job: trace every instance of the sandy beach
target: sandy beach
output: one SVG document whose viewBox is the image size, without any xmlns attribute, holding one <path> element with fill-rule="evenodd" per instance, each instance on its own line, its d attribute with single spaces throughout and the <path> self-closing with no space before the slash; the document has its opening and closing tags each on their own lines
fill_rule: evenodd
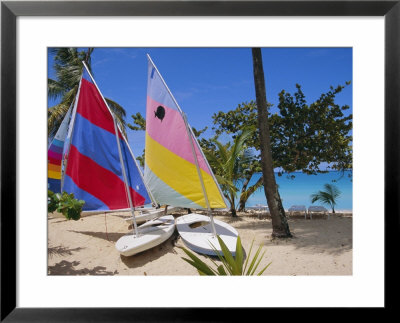
<svg viewBox="0 0 400 323">
<path fill-rule="evenodd" d="M 184 245 L 176 230 L 172 237 L 162 244 L 154 248 L 130 257 L 121 256 L 115 248 L 115 242 L 122 236 L 132 231 L 124 218 L 128 213 L 116 212 L 114 213 L 102 213 L 86 216 L 77 221 L 68 221 L 63 216 L 56 213 L 48 214 L 48 275 L 198 275 L 197 270 L 182 259 L 185 255 L 180 248 Z M 253 212 L 239 213 L 237 219 L 226 215 L 216 215 L 215 218 L 231 224 L 239 232 L 245 252 L 249 251 L 253 238 L 256 246 L 263 245 L 266 252 L 259 269 L 271 262 L 264 275 L 352 275 L 352 213 L 341 213 L 331 214 L 329 219 L 324 216 L 314 215 L 312 220 L 303 216 L 297 216 L 289 219 L 290 229 L 294 237 L 289 239 L 271 239 L 272 228 L 270 216 L 254 211 Z M 212 264 L 205 256 L 199 255 L 201 259 L 207 263 Z M 183 213 L 172 213 L 176 217 Z"/>
</svg>

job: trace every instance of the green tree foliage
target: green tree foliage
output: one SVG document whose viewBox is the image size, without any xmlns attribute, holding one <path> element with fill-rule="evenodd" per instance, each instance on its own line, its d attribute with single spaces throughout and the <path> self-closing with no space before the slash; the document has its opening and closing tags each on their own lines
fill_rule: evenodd
<svg viewBox="0 0 400 323">
<path fill-rule="evenodd" d="M 51 213 L 52 213 L 57 210 L 59 198 L 58 197 L 53 191 L 49 190 L 48 191 L 48 212 Z"/>
<path fill-rule="evenodd" d="M 246 262 L 243 265 L 244 259 L 244 255 L 240 237 L 238 235 L 236 246 L 236 252 L 235 257 L 232 255 L 226 245 L 221 238 L 217 234 L 217 238 L 222 250 L 222 255 L 213 245 L 212 247 L 222 264 L 218 265 L 213 259 L 209 258 L 216 267 L 215 269 L 209 266 L 186 248 L 182 248 L 182 249 L 190 259 L 182 257 L 183 261 L 184 260 L 197 269 L 199 275 L 206 275 L 213 276 L 217 275 L 221 276 L 234 275 L 254 275 L 260 263 L 264 256 L 265 250 L 261 255 L 262 246 L 260 245 L 249 264 L 249 261 L 254 243 L 253 239 Z M 270 263 L 257 273 L 258 277 L 272 264 Z"/>
<path fill-rule="evenodd" d="M 223 144 L 217 140 L 213 141 L 217 149 L 205 149 L 204 152 L 207 159 L 216 176 L 217 180 L 220 185 L 222 190 L 230 205 L 230 209 L 232 216 L 236 216 L 236 206 L 235 201 L 238 189 L 237 186 L 248 166 L 254 158 L 254 155 L 247 148 L 245 141 L 253 134 L 253 130 L 245 129 L 237 136 L 236 136 L 232 143 Z"/>
<path fill-rule="evenodd" d="M 136 112 L 138 113 L 131 115 L 132 120 L 133 120 L 132 124 L 130 123 L 127 124 L 128 128 L 129 128 L 134 131 L 145 131 L 146 127 L 146 121 L 144 117 L 142 116 L 140 112 Z M 139 162 L 140 166 L 144 168 L 145 164 L 144 155 L 145 157 L 145 149 L 143 149 L 143 154 L 140 156 L 135 156 L 136 160 Z"/>
<path fill-rule="evenodd" d="M 82 62 L 84 60 L 89 70 L 93 75 L 91 68 L 91 55 L 94 49 L 89 47 L 86 51 L 80 51 L 76 48 L 55 48 L 51 50 L 55 54 L 53 66 L 56 74 L 56 79 L 48 78 L 48 98 L 58 100 L 60 102 L 48 109 L 48 134 L 49 138 L 53 137 L 58 129 L 68 110 L 75 99 L 77 93 L 82 72 L 84 68 Z M 125 121 L 124 119 L 126 114 L 124 108 L 111 99 L 105 98 L 110 108 L 113 112 L 125 135 Z"/>
<path fill-rule="evenodd" d="M 296 91 L 293 95 L 283 90 L 279 93 L 278 113 L 271 114 L 269 109 L 268 117 L 270 128 L 272 158 L 274 167 L 279 169 L 278 175 L 286 174 L 293 178 L 293 172 L 299 170 L 307 174 L 314 174 L 327 172 L 328 170 L 320 168 L 321 163 L 329 163 L 329 167 L 334 170 L 343 171 L 352 168 L 352 137 L 350 133 L 352 128 L 352 115 L 344 116 L 344 111 L 350 108 L 346 105 L 340 106 L 335 103 L 335 98 L 349 83 L 343 86 L 338 86 L 321 95 L 318 100 L 308 105 L 300 85 L 296 85 Z M 213 129 L 217 135 L 226 134 L 230 135 L 234 138 L 245 128 L 251 127 L 255 129 L 252 136 L 246 141 L 247 145 L 259 151 L 260 147 L 259 134 L 257 127 L 257 104 L 253 101 L 240 103 L 236 108 L 227 112 L 220 111 L 213 115 Z M 246 188 L 252 177 L 255 173 L 261 172 L 260 158 L 256 158 L 245 173 L 239 207 L 239 211 L 244 210 L 246 201 L 256 187 Z M 262 178 L 257 182 L 262 186 Z"/>
<path fill-rule="evenodd" d="M 65 216 L 68 221 L 72 219 L 76 221 L 80 219 L 82 208 L 85 202 L 82 200 L 78 200 L 74 198 L 74 194 L 69 194 L 65 192 L 56 194 L 50 190 L 48 190 L 48 212 L 51 213 L 57 210 L 57 211 Z"/>
<path fill-rule="evenodd" d="M 300 85 L 296 84 L 297 91 L 294 96 L 282 90 L 279 96 L 279 114 L 272 116 L 273 139 L 272 148 L 274 158 L 285 171 L 289 173 L 300 170 L 308 174 L 314 174 L 327 171 L 319 169 L 322 162 L 328 163 L 332 169 L 342 171 L 352 168 L 352 137 L 350 133 L 352 129 L 352 114 L 345 117 L 343 111 L 350 109 L 348 105 L 340 106 L 335 103 L 335 97 L 343 90 L 345 86 L 340 85 L 335 88 L 331 87 L 328 92 L 321 94 L 318 100 L 308 105 Z"/>
<path fill-rule="evenodd" d="M 331 87 L 327 93 L 323 93 L 316 101 L 308 105 L 300 85 L 296 85 L 297 92 L 293 95 L 282 90 L 279 94 L 278 112 L 274 114 L 268 113 L 270 129 L 273 166 L 281 169 L 279 175 L 300 170 L 307 174 L 313 174 L 322 173 L 328 171 L 320 168 L 320 163 L 327 162 L 332 169 L 342 171 L 352 168 L 352 137 L 350 133 L 352 126 L 352 114 L 345 117 L 343 111 L 350 109 L 348 105 L 340 106 L 335 103 L 335 96 L 351 83 L 347 82 L 344 86 L 340 85 L 335 88 Z M 236 109 L 225 112 L 221 111 L 213 115 L 214 130 L 218 135 L 223 133 L 235 136 L 249 126 L 256 128 L 257 124 L 257 104 L 253 101 L 237 105 Z M 258 129 L 247 142 L 248 146 L 259 150 L 260 146 Z"/>
<path fill-rule="evenodd" d="M 135 131 L 145 131 L 146 127 L 146 121 L 144 117 L 142 116 L 140 112 L 136 112 L 138 113 L 131 115 L 131 117 L 133 120 L 133 124 L 128 123 L 127 126 L 131 129 Z"/>
<path fill-rule="evenodd" d="M 340 197 L 341 193 L 341 192 L 335 185 L 331 184 L 325 184 L 324 186 L 324 190 L 321 190 L 311 195 L 311 202 L 313 203 L 319 201 L 323 203 L 324 204 L 331 206 L 332 210 L 332 213 L 336 213 L 334 207 L 336 206 L 338 198 Z"/>
<path fill-rule="evenodd" d="M 253 130 L 251 136 L 246 141 L 247 147 L 252 147 L 258 150 L 259 148 L 259 137 L 257 127 L 257 107 L 255 101 L 250 101 L 252 102 L 239 104 L 236 109 L 225 112 L 227 113 L 221 111 L 213 115 L 213 119 L 214 127 L 212 128 L 215 132 L 217 136 L 224 134 L 231 135 L 234 139 L 244 128 Z M 238 211 L 244 211 L 247 200 L 256 190 L 262 186 L 263 182 L 262 176 L 254 185 L 248 187 L 253 174 L 262 172 L 259 155 L 258 158 L 253 158 L 244 170 L 242 180 L 242 186 L 239 201 L 239 206 Z"/>
<path fill-rule="evenodd" d="M 207 126 L 202 129 L 198 130 L 194 127 L 192 127 L 193 133 L 197 139 L 198 138 L 209 128 Z"/>
<path fill-rule="evenodd" d="M 219 111 L 218 113 L 214 113 L 212 117 L 214 126 L 211 130 L 214 130 L 217 136 L 222 134 L 226 134 L 231 135 L 234 139 L 244 128 L 253 130 L 252 136 L 247 139 L 247 143 L 249 147 L 253 147 L 258 150 L 260 145 L 259 140 L 259 136 L 257 128 L 257 106 L 254 100 L 247 103 L 242 103 L 237 106 L 236 109 L 225 112 Z"/>
</svg>

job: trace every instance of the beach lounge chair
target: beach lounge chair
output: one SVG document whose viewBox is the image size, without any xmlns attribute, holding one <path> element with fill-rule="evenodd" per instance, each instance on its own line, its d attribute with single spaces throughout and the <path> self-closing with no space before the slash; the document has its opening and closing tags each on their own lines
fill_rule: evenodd
<svg viewBox="0 0 400 323">
<path fill-rule="evenodd" d="M 289 216 L 291 216 L 298 213 L 303 214 L 303 212 L 306 220 L 307 214 L 306 206 L 304 205 L 294 205 L 290 207 L 288 211 L 289 212 Z"/>
<path fill-rule="evenodd" d="M 267 205 L 257 204 L 256 205 L 256 209 L 259 211 L 264 211 L 269 212 L 269 209 Z"/>
<path fill-rule="evenodd" d="M 326 208 L 322 206 L 310 206 L 308 209 L 308 213 L 310 217 L 310 219 L 312 219 L 312 215 L 313 213 L 326 214 L 329 220 L 329 214 Z"/>
<path fill-rule="evenodd" d="M 268 215 L 270 213 L 269 209 L 267 205 L 257 204 L 255 206 L 251 206 L 247 207 L 246 208 L 247 211 L 251 211 L 253 214 L 257 214 L 259 219 L 261 219 Z"/>
</svg>

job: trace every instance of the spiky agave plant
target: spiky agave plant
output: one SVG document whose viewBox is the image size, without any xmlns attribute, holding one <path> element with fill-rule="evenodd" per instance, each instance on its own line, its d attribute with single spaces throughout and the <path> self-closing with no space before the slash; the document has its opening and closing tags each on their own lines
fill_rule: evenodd
<svg viewBox="0 0 400 323">
<path fill-rule="evenodd" d="M 335 185 L 329 184 L 325 184 L 324 186 L 324 190 L 321 190 L 311 195 L 311 202 L 313 203 L 317 201 L 319 201 L 323 203 L 324 204 L 331 206 L 332 210 L 332 213 L 336 213 L 334 208 L 337 203 L 337 200 L 341 194 L 341 192 Z"/>
<path fill-rule="evenodd" d="M 217 238 L 222 250 L 222 255 L 212 244 L 212 247 L 222 263 L 223 264 L 219 265 L 209 257 L 207 258 L 217 267 L 214 269 L 209 266 L 187 249 L 182 247 L 181 249 L 190 257 L 190 259 L 182 257 L 181 258 L 196 268 L 200 275 L 219 275 L 223 276 L 228 275 L 254 275 L 265 253 L 265 251 L 260 255 L 263 246 L 260 245 L 249 265 L 249 261 L 254 242 L 253 238 L 248 257 L 243 267 L 243 263 L 244 257 L 240 237 L 238 236 L 236 247 L 236 255 L 234 258 L 221 238 L 217 234 Z M 263 268 L 257 275 L 261 275 L 269 266 L 271 262 Z"/>
</svg>

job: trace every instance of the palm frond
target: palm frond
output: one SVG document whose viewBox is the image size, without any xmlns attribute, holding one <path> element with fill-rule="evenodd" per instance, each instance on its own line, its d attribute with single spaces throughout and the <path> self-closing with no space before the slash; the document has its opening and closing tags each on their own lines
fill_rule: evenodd
<svg viewBox="0 0 400 323">
<path fill-rule="evenodd" d="M 222 143 L 216 140 L 214 142 L 216 145 L 218 150 L 217 151 L 220 158 L 222 164 L 225 164 L 229 158 L 228 155 L 227 146 L 222 144 Z"/>
<path fill-rule="evenodd" d="M 338 199 L 341 193 L 341 191 L 335 186 L 331 184 L 325 184 L 324 187 L 325 190 L 321 190 L 317 192 L 310 195 L 311 201 L 313 203 L 319 201 L 324 204 L 329 205 L 332 207 L 334 213 L 334 208 L 337 203 L 337 199 Z"/>
<path fill-rule="evenodd" d="M 125 117 L 126 113 L 124 109 L 124 108 L 114 101 L 108 98 L 105 98 L 109 107 L 117 120 L 118 124 L 119 124 L 124 135 L 126 138 L 126 124 Z"/>
<path fill-rule="evenodd" d="M 76 86 L 72 88 L 68 91 L 65 92 L 61 100 L 64 104 L 69 105 L 73 102 L 77 94 L 78 88 L 78 83 Z"/>
<path fill-rule="evenodd" d="M 240 199 L 242 200 L 243 198 L 246 202 L 250 195 L 251 195 L 258 189 L 263 186 L 263 177 L 261 176 L 254 185 L 251 186 L 245 191 L 241 194 Z"/>
<path fill-rule="evenodd" d="M 83 66 L 82 61 L 85 61 L 89 71 L 93 74 L 91 67 L 91 55 L 94 49 L 95 48 L 89 48 L 86 50 L 80 51 L 76 48 L 54 48 L 50 50 L 54 55 L 54 68 L 56 76 L 56 80 L 50 79 L 48 81 L 48 97 L 54 99 L 61 99 L 60 103 L 48 109 L 48 132 L 50 137 L 53 133 L 54 134 L 65 115 L 70 105 L 76 96 L 78 87 L 83 71 Z M 126 113 L 123 107 L 113 100 L 109 99 L 106 99 L 107 103 L 114 114 L 121 128 L 124 135 L 126 136 L 126 124 L 125 119 Z"/>
<path fill-rule="evenodd" d="M 62 96 L 65 92 L 65 88 L 61 86 L 61 84 L 54 80 L 49 78 L 48 81 L 48 98 L 52 99 L 56 99 Z"/>
<path fill-rule="evenodd" d="M 68 110 L 71 104 L 67 104 L 63 102 L 60 103 L 48 109 L 48 137 L 50 138 L 54 136 L 58 129 Z"/>
<path fill-rule="evenodd" d="M 330 194 L 333 198 L 334 200 L 341 195 L 341 191 L 334 185 L 330 184 L 325 184 L 324 187 L 326 192 Z"/>
<path fill-rule="evenodd" d="M 110 107 L 115 114 L 121 116 L 121 117 L 125 117 L 126 116 L 126 112 L 124 108 L 121 105 L 109 98 L 105 98 Z"/>
<path fill-rule="evenodd" d="M 205 155 L 209 163 L 217 177 L 217 181 L 221 186 L 224 195 L 228 200 L 231 205 L 231 210 L 235 209 L 235 200 L 238 189 L 236 185 L 248 170 L 255 155 L 246 149 L 246 142 L 253 133 L 253 130 L 246 129 L 236 137 L 234 139 L 232 145 L 231 143 L 223 144 L 216 139 L 213 140 L 216 150 L 209 149 L 205 151 Z"/>
<path fill-rule="evenodd" d="M 215 174 L 222 174 L 223 172 L 224 167 L 223 160 L 213 151 L 205 150 L 204 153 L 210 165 L 214 171 Z"/>
</svg>

